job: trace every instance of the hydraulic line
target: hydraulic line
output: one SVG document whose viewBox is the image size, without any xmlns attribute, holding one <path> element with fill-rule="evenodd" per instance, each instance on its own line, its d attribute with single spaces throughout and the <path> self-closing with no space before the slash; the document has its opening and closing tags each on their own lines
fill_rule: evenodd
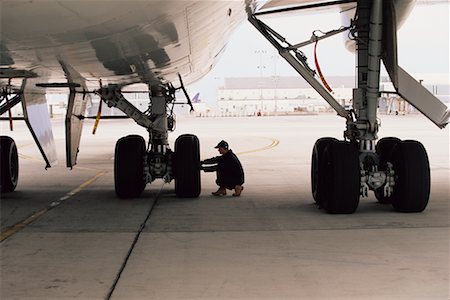
<svg viewBox="0 0 450 300">
<path fill-rule="evenodd" d="M 315 43 L 314 50 L 314 57 L 316 69 L 319 76 L 319 77 L 327 90 L 331 93 L 333 92 L 332 88 L 329 85 L 324 77 L 320 67 L 319 64 L 317 56 L 317 49 L 318 39 Z"/>
</svg>

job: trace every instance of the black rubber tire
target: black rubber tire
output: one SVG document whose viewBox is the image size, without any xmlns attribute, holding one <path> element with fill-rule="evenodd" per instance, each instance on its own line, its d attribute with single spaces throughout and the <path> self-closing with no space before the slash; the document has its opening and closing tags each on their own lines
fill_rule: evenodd
<svg viewBox="0 0 450 300">
<path fill-rule="evenodd" d="M 399 212 L 409 212 L 407 213 L 421 212 L 425 209 L 429 201 L 430 189 L 430 170 L 428 157 L 424 147 L 420 142 L 409 140 L 400 142 L 393 150 L 392 157 L 393 168 L 396 174 L 396 183 L 392 197 L 392 204 L 395 210 Z"/>
<path fill-rule="evenodd" d="M 194 135 L 186 134 L 178 137 L 175 142 L 175 159 L 174 163 L 175 185 L 175 192 L 177 197 L 186 198 L 197 198 L 200 194 L 201 190 L 200 167 L 200 148 L 199 139 Z"/>
<path fill-rule="evenodd" d="M 332 142 L 338 141 L 337 139 L 330 137 L 325 137 L 317 140 L 314 145 L 312 153 L 311 166 L 311 187 L 312 193 L 314 200 L 320 207 L 323 202 L 326 192 L 326 187 L 324 182 L 325 170 L 325 166 L 323 156 L 325 148 Z"/>
<path fill-rule="evenodd" d="M 376 153 L 378 154 L 380 161 L 379 165 L 381 170 L 385 171 L 387 166 L 386 167 L 387 162 L 392 162 L 392 154 L 393 150 L 397 144 L 401 142 L 400 138 L 392 137 L 386 137 L 379 140 L 376 145 Z M 385 197 L 383 188 L 380 188 L 374 191 L 375 196 L 379 203 L 384 204 L 392 204 L 392 195 L 389 197 Z"/>
<path fill-rule="evenodd" d="M 18 155 L 17 147 L 14 140 L 7 136 L 0 136 L 0 170 L 1 168 L 0 177 L 0 192 L 3 193 L 13 192 L 16 188 L 18 183 L 19 172 L 19 168 Z"/>
<path fill-rule="evenodd" d="M 114 173 L 115 187 L 115 192 L 119 198 L 134 198 L 139 197 L 145 188 L 144 172 L 145 142 L 142 136 L 133 135 L 129 135 L 118 140 L 115 149 Z"/>
<path fill-rule="evenodd" d="M 325 170 L 326 170 L 324 183 L 326 187 L 326 194 L 322 204 L 327 213 L 334 214 L 350 214 L 355 212 L 359 204 L 360 190 L 360 175 L 359 152 L 355 146 L 347 142 L 341 141 L 332 142 L 325 148 L 324 155 Z"/>
</svg>

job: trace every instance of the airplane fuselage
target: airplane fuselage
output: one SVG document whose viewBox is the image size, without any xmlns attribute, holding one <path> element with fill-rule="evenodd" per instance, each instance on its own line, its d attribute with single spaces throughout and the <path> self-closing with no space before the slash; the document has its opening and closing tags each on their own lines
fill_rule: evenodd
<svg viewBox="0 0 450 300">
<path fill-rule="evenodd" d="M 136 82 L 148 83 L 162 81 L 174 81 L 177 73 L 181 74 L 187 83 L 194 81 L 208 72 L 223 49 L 230 34 L 242 20 L 246 18 L 244 1 L 57 1 L 2 1 L 2 32 L 0 48 L 1 53 L 0 68 L 32 71 L 43 77 L 65 79 L 60 62 L 71 65 L 89 81 L 96 81 L 101 78 L 106 83 L 117 83 L 123 85 Z"/>
</svg>

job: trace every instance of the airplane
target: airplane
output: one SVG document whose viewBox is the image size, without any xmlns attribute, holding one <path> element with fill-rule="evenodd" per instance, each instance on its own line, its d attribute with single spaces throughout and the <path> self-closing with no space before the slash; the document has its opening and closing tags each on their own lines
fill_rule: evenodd
<svg viewBox="0 0 450 300">
<path fill-rule="evenodd" d="M 318 138 L 313 148 L 311 168 L 312 197 L 319 207 L 331 214 L 350 214 L 355 212 L 361 199 L 373 191 L 379 202 L 390 203 L 399 212 L 421 212 L 427 207 L 430 191 L 430 168 L 426 150 L 420 142 L 389 137 L 378 140 L 377 104 L 380 94 L 380 65 L 382 61 L 397 93 L 439 127 L 444 128 L 449 122 L 450 109 L 398 65 L 397 46 L 397 31 L 417 2 L 413 0 L 350 0 L 330 1 L 298 0 L 187 1 L 46 1 L 2 0 L 1 5 L 2 27 L 0 42 L 1 115 L 7 113 L 14 105 L 21 104 L 28 127 L 48 167 L 56 163 L 55 145 L 45 98 L 46 91 L 56 88 L 69 89 L 66 119 L 66 165 L 70 168 L 76 165 L 86 106 L 93 94 L 98 95 L 105 104 L 120 110 L 149 132 L 148 140 L 136 135 L 126 136 L 118 140 L 115 147 L 114 174 L 115 193 L 121 198 L 139 197 L 147 184 L 160 177 L 167 182 L 175 181 L 175 193 L 179 198 L 198 198 L 201 191 L 200 175 L 201 169 L 199 138 L 191 134 L 182 135 L 176 139 L 173 151 L 169 146 L 168 133 L 173 129 L 174 117 L 169 107 L 176 103 L 175 92 L 181 89 L 187 95 L 184 85 L 198 80 L 210 71 L 224 50 L 227 40 L 239 24 L 247 19 L 278 52 L 330 105 L 346 122 L 345 139 L 340 141 L 329 137 Z M 347 34 L 346 48 L 357 53 L 357 86 L 353 91 L 353 103 L 350 109 L 343 107 L 329 91 L 319 68 L 312 69 L 300 48 L 339 33 Z M 342 15 L 343 27 L 313 37 L 305 42 L 293 44 L 263 21 L 266 16 L 285 14 L 314 14 L 326 10 L 333 10 Z M 10 136 L 1 136 L 1 193 L 12 192 L 17 186 L 19 167 L 16 143 Z M 134 83 L 147 84 L 150 97 L 149 110 L 142 112 L 125 99 L 123 88 Z"/>
</svg>

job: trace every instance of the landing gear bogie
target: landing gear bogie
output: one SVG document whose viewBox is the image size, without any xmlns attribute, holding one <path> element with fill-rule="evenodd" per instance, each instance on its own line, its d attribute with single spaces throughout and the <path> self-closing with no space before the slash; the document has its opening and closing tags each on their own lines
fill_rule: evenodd
<svg viewBox="0 0 450 300">
<path fill-rule="evenodd" d="M 200 150 L 198 137 L 191 135 L 183 135 L 178 138 L 175 144 L 175 152 L 171 151 L 168 140 L 169 131 L 174 131 L 175 117 L 173 110 L 176 101 L 175 96 L 176 89 L 170 84 L 149 84 L 150 101 L 148 111 L 142 112 L 126 99 L 122 93 L 119 85 L 111 84 L 101 88 L 96 92 L 109 107 L 115 107 L 120 110 L 149 132 L 148 150 L 144 140 L 141 136 L 131 135 L 120 139 L 116 145 L 114 171 L 115 186 L 116 194 L 121 198 L 134 198 L 140 196 L 146 185 L 156 179 L 163 179 L 167 184 L 175 178 L 175 190 L 178 197 L 198 197 L 201 189 L 200 180 Z M 179 75 L 181 86 L 188 100 L 188 104 L 194 109 Z M 172 108 L 168 110 L 171 103 Z"/>
</svg>

